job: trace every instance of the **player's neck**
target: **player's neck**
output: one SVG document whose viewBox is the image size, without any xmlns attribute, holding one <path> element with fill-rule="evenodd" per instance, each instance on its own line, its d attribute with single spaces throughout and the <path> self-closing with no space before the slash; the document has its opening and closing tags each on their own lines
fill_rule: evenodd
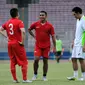
<svg viewBox="0 0 85 85">
<path fill-rule="evenodd" d="M 20 17 L 17 16 L 15 17 L 11 17 L 14 18 L 18 19 Z"/>
<path fill-rule="evenodd" d="M 18 16 L 14 17 L 18 19 L 19 17 Z"/>
<path fill-rule="evenodd" d="M 48 21 L 44 20 L 40 22 L 42 23 L 40 24 L 44 24 Z"/>
<path fill-rule="evenodd" d="M 83 15 L 81 14 L 79 17 L 79 21 L 81 19 Z"/>
</svg>

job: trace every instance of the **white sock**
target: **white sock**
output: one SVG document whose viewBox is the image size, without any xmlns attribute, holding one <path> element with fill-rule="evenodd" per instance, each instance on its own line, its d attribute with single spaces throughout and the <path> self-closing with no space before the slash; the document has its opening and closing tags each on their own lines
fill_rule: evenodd
<svg viewBox="0 0 85 85">
<path fill-rule="evenodd" d="M 85 72 L 82 72 L 82 77 L 85 78 Z"/>
<path fill-rule="evenodd" d="M 37 77 L 37 74 L 34 74 L 35 77 Z"/>
<path fill-rule="evenodd" d="M 78 78 L 78 71 L 74 71 L 74 77 Z"/>
</svg>

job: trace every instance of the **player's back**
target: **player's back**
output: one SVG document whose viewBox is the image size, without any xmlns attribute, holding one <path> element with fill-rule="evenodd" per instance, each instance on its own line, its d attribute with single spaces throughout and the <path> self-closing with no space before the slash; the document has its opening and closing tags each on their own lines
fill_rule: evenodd
<svg viewBox="0 0 85 85">
<path fill-rule="evenodd" d="M 21 41 L 21 33 L 20 28 L 23 28 L 24 26 L 22 21 L 17 18 L 13 18 L 9 20 L 3 25 L 3 27 L 6 31 L 8 36 L 8 38 L 11 42 L 16 41 Z"/>
</svg>

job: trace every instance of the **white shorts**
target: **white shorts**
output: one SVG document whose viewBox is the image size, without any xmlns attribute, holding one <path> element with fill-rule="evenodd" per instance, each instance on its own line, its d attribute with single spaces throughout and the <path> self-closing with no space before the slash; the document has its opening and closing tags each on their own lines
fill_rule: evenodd
<svg viewBox="0 0 85 85">
<path fill-rule="evenodd" d="M 84 55 L 82 51 L 82 46 L 74 46 L 72 51 L 72 55 L 71 58 L 80 58 L 84 59 Z"/>
</svg>

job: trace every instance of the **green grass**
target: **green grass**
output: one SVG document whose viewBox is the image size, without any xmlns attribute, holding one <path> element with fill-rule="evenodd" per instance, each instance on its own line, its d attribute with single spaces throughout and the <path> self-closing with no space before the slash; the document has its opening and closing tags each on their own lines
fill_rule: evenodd
<svg viewBox="0 0 85 85">
<path fill-rule="evenodd" d="M 29 83 L 29 85 L 84 85 L 85 83 L 85 81 L 81 81 L 83 82 L 79 81 L 75 80 L 77 81 L 69 81 L 67 80 L 67 76 L 71 76 L 73 71 L 72 68 L 71 62 L 65 61 L 63 61 L 58 64 L 57 64 L 55 60 L 49 60 L 49 66 L 47 78 L 49 80 L 45 82 L 43 81 L 42 80 L 42 67 L 43 65 L 41 60 L 39 64 L 39 69 L 38 74 L 39 72 L 37 80 L 32 82 L 33 83 Z M 15 83 L 12 82 L 12 78 L 10 72 L 9 61 L 7 62 L 8 61 L 4 62 L 6 61 L 0 61 L 0 85 L 15 85 Z M 20 67 L 17 66 L 17 75 L 20 82 L 21 83 L 17 83 L 16 85 L 28 85 L 28 83 L 22 83 L 22 78 L 21 71 Z M 29 65 L 28 68 L 29 66 L 28 71 L 28 78 L 31 79 L 33 75 L 33 61 L 29 61 Z M 80 75 L 80 69 L 79 71 L 79 77 Z"/>
</svg>

